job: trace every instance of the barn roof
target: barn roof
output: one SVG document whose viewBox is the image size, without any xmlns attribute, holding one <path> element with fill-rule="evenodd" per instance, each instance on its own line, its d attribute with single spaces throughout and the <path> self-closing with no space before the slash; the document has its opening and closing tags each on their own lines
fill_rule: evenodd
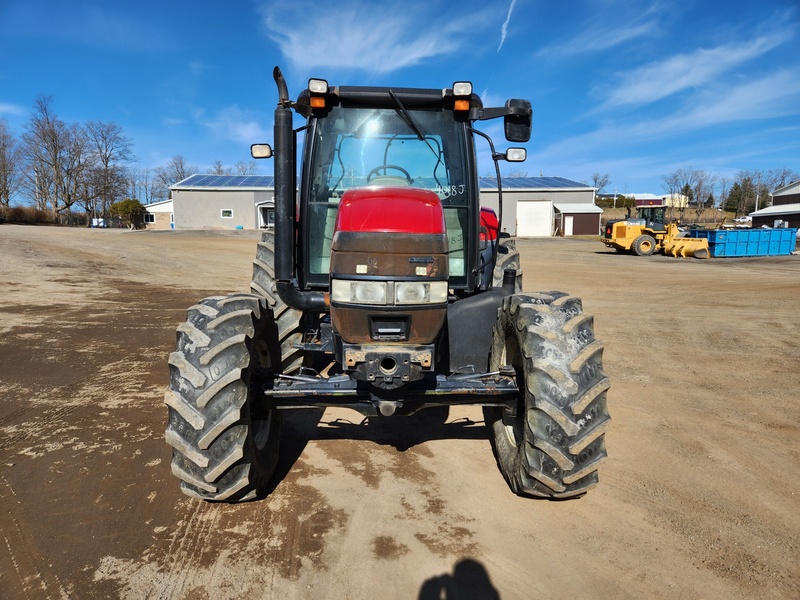
<svg viewBox="0 0 800 600">
<path fill-rule="evenodd" d="M 789 195 L 800 193 L 800 181 L 796 181 L 775 190 L 772 195 L 774 196 Z"/>
<path fill-rule="evenodd" d="M 749 213 L 750 216 L 768 216 L 772 215 L 795 214 L 800 213 L 800 203 L 795 203 L 793 204 L 775 205 Z"/>
<path fill-rule="evenodd" d="M 511 177 L 507 176 L 502 178 L 503 190 L 536 190 L 541 191 L 545 190 L 549 191 L 558 190 L 562 191 L 573 190 L 589 191 L 594 189 L 591 186 L 561 177 Z M 480 190 L 497 190 L 497 181 L 496 177 L 479 177 Z"/>
<path fill-rule="evenodd" d="M 228 190 L 232 189 L 245 190 L 259 190 L 270 189 L 274 187 L 274 176 L 248 175 L 230 175 L 196 174 L 188 177 L 177 183 L 170 186 L 170 190 L 196 190 L 201 189 L 205 190 L 212 189 L 220 190 L 223 189 Z"/>
<path fill-rule="evenodd" d="M 261 190 L 274 188 L 274 177 L 257 175 L 228 175 L 194 174 L 170 186 L 170 190 L 248 190 Z M 588 191 L 594 189 L 591 186 L 561 177 L 502 177 L 503 190 L 558 190 L 562 191 L 573 190 Z M 480 190 L 497 190 L 497 179 L 494 177 L 479 177 Z"/>
</svg>

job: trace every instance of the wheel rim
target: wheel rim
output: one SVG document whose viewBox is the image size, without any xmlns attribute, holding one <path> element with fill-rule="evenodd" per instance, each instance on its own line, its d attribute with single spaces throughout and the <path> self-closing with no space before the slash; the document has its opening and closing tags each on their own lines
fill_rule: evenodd
<svg viewBox="0 0 800 600">
<path fill-rule="evenodd" d="M 524 398 L 526 386 L 525 382 L 524 369 L 522 365 L 522 358 L 518 343 L 515 338 L 511 337 L 506 339 L 501 358 L 501 364 L 512 365 L 516 373 L 517 386 L 520 391 L 517 398 L 516 417 L 511 417 L 504 414 L 503 423 L 503 427 L 506 435 L 510 443 L 515 447 L 519 447 L 523 440 L 524 435 L 525 413 L 525 405 Z"/>
<path fill-rule="evenodd" d="M 266 411 L 259 411 L 256 413 L 260 415 L 266 413 L 266 419 L 251 419 L 251 430 L 254 443 L 256 447 L 259 451 L 264 449 L 269 440 L 274 410 L 268 410 Z M 268 346 L 263 340 L 259 340 L 254 347 L 251 360 L 252 363 L 251 367 L 264 368 L 271 368 L 272 362 Z M 252 404 L 254 400 L 251 388 L 248 393 L 250 394 L 251 410 L 251 415 L 253 411 Z"/>
<path fill-rule="evenodd" d="M 263 450 L 269 440 L 270 434 L 270 430 L 273 417 L 273 411 L 270 410 L 266 419 L 252 420 L 252 431 L 254 443 L 258 450 Z"/>
</svg>

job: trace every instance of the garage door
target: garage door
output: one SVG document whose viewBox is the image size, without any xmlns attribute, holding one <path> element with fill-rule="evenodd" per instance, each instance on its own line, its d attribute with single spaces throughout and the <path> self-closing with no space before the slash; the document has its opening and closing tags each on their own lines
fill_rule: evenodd
<svg viewBox="0 0 800 600">
<path fill-rule="evenodd" d="M 552 203 L 551 201 L 540 200 L 542 201 L 518 201 L 517 206 L 517 236 L 522 237 L 548 237 L 552 235 L 553 214 Z"/>
</svg>

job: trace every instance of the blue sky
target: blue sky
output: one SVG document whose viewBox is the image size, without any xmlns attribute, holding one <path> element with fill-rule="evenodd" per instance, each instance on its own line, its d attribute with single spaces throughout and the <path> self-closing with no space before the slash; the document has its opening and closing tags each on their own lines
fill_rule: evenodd
<svg viewBox="0 0 800 600">
<path fill-rule="evenodd" d="M 333 85 L 386 85 L 443 88 L 459 80 L 471 80 L 486 104 L 500 105 L 511 96 L 531 99 L 534 110 L 534 131 L 522 169 L 530 175 L 560 176 L 589 183 L 593 172 L 609 173 L 611 182 L 606 191 L 664 193 L 662 177 L 684 166 L 730 176 L 741 170 L 787 168 L 800 172 L 800 5 L 796 0 L 651 2 L 583 0 L 562 3 L 540 0 L 471 1 L 285 1 L 185 2 L 140 0 L 133 2 L 0 0 L 0 116 L 20 135 L 38 94 L 54 96 L 53 111 L 65 122 L 116 121 L 132 141 L 138 167 L 158 167 L 178 153 L 205 172 L 216 159 L 230 166 L 249 159 L 250 143 L 271 140 L 272 112 L 277 99 L 271 69 L 281 65 L 294 98 L 311 76 L 325 78 Z M 481 125 L 504 148 L 499 122 Z M 271 174 L 272 162 L 259 162 L 261 174 Z M 490 163 L 482 163 L 481 176 L 492 172 Z"/>
</svg>

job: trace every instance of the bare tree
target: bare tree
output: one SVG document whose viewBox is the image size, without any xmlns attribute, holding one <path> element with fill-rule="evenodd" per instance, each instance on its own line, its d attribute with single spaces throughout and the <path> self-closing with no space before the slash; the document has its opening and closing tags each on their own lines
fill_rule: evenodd
<svg viewBox="0 0 800 600">
<path fill-rule="evenodd" d="M 155 201 L 158 197 L 158 185 L 157 178 L 153 170 L 146 168 L 140 169 L 127 169 L 127 184 L 126 197 L 137 199 L 144 204 L 149 204 Z"/>
<path fill-rule="evenodd" d="M 676 171 L 670 174 L 662 176 L 663 185 L 665 190 L 668 193 L 671 200 L 669 209 L 669 218 L 674 220 L 675 202 L 681 192 L 682 185 L 680 179 L 679 172 Z M 680 202 L 679 210 L 683 210 L 682 206 L 684 202 Z"/>
<path fill-rule="evenodd" d="M 592 173 L 592 179 L 593 185 L 596 189 L 596 193 L 601 193 L 603 189 L 607 186 L 610 180 L 609 174 L 601 174 L 598 172 Z"/>
<path fill-rule="evenodd" d="M 235 165 L 235 170 L 237 175 L 258 175 L 258 166 L 255 161 L 251 161 L 246 163 L 243 161 L 238 161 Z"/>
<path fill-rule="evenodd" d="M 731 178 L 725 175 L 723 175 L 718 177 L 717 181 L 719 185 L 720 190 L 719 197 L 719 209 L 725 210 L 728 194 L 728 190 L 732 182 Z M 715 221 L 716 223 L 716 216 Z"/>
<path fill-rule="evenodd" d="M 61 205 L 55 208 L 57 212 L 70 212 L 73 205 L 83 197 L 86 176 L 91 168 L 93 158 L 90 154 L 88 147 L 88 139 L 85 129 L 76 123 L 66 127 L 64 131 L 63 146 L 60 161 L 60 167 L 61 179 L 57 183 Z"/>
<path fill-rule="evenodd" d="M 191 175 L 195 174 L 199 171 L 198 166 L 188 165 L 185 159 L 182 155 L 176 155 L 171 158 L 165 166 L 156 169 L 156 177 L 158 184 L 158 197 L 165 199 L 169 198 L 169 187 L 174 184 L 185 179 Z"/>
<path fill-rule="evenodd" d="M 92 154 L 96 164 L 96 170 L 93 177 L 96 196 L 100 206 L 92 213 L 106 214 L 110 205 L 119 200 L 125 195 L 127 183 L 123 164 L 133 160 L 132 141 L 124 135 L 122 128 L 117 124 L 113 122 L 89 121 L 85 127 L 87 139 L 90 145 Z"/>
<path fill-rule="evenodd" d="M 234 173 L 230 167 L 225 167 L 222 161 L 217 160 L 213 163 L 211 168 L 207 170 L 207 174 L 222 175 L 231 175 Z"/>
<path fill-rule="evenodd" d="M 691 177 L 693 181 L 692 191 L 696 202 L 696 209 L 697 219 L 699 220 L 702 214 L 710 204 L 713 209 L 713 189 L 717 179 L 717 176 L 704 170 L 692 170 Z"/>
<path fill-rule="evenodd" d="M 66 125 L 52 112 L 51 105 L 53 101 L 52 96 L 38 96 L 34 104 L 34 110 L 23 134 L 22 150 L 26 168 L 26 176 L 23 184 L 32 196 L 38 208 L 43 209 L 50 207 L 55 215 L 60 204 L 61 160 L 64 149 L 66 134 Z"/>
<path fill-rule="evenodd" d="M 11 134 L 8 128 L 6 121 L 0 119 L 0 205 L 9 207 L 11 198 L 16 194 L 20 187 L 21 168 L 20 154 L 17 142 Z"/>
<path fill-rule="evenodd" d="M 789 184 L 800 180 L 800 173 L 794 171 L 786 167 L 782 167 L 782 168 L 771 170 L 767 172 L 767 179 L 770 183 L 773 190 L 783 187 Z"/>
<path fill-rule="evenodd" d="M 800 174 L 786 167 L 776 169 L 772 169 L 761 173 L 760 181 L 763 182 L 766 194 L 763 196 L 764 202 L 762 208 L 771 204 L 771 200 L 772 192 L 789 184 L 800 179 Z M 769 204 L 767 201 L 769 198 Z"/>
</svg>

